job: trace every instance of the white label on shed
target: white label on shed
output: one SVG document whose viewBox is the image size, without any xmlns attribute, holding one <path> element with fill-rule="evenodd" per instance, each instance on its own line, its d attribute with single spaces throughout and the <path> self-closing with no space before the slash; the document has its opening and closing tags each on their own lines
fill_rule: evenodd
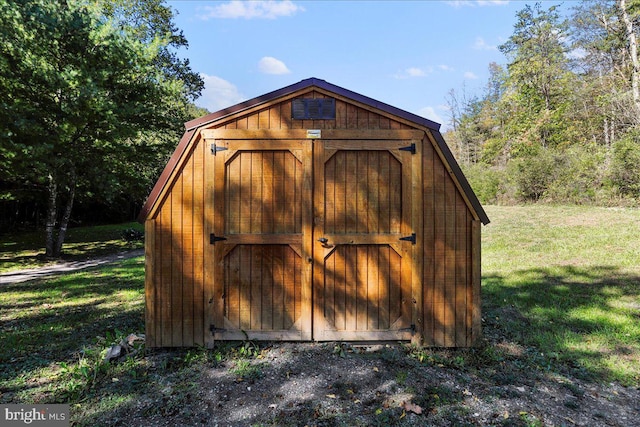
<svg viewBox="0 0 640 427">
<path fill-rule="evenodd" d="M 307 138 L 310 139 L 317 139 L 321 138 L 321 130 L 319 129 L 315 130 L 307 130 Z"/>
</svg>

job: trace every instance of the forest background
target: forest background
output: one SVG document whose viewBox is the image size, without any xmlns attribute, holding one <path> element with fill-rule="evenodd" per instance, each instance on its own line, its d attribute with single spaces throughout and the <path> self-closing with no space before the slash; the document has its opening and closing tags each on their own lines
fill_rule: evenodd
<svg viewBox="0 0 640 427">
<path fill-rule="evenodd" d="M 161 0 L 82 1 L 0 0 L 0 231 L 40 228 L 46 230 L 48 256 L 59 256 L 68 226 L 120 222 L 133 220 L 183 132 L 183 122 L 207 113 L 193 104 L 203 89 L 202 79 L 178 53 L 188 42 L 173 22 L 173 11 Z M 465 88 L 451 89 L 447 100 L 451 118 L 445 137 L 482 203 L 491 204 L 552 203 L 610 206 L 637 206 L 640 199 L 640 67 L 637 42 L 640 31 L 640 0 L 592 0 L 560 6 L 522 5 L 510 37 L 500 48 L 506 64 L 488 63 L 490 76 L 482 93 L 469 94 Z"/>
</svg>

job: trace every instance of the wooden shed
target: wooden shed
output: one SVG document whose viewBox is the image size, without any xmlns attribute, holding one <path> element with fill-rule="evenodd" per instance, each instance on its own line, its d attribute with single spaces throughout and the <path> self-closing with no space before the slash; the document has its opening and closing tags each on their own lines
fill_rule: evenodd
<svg viewBox="0 0 640 427">
<path fill-rule="evenodd" d="M 489 220 L 442 137 L 437 123 L 321 80 L 311 78 L 186 123 L 186 131 L 139 215 L 146 232 L 146 338 L 148 347 L 212 346 L 216 340 L 388 341 L 409 340 L 429 346 L 464 347 L 475 345 L 480 335 L 480 230 Z"/>
</svg>

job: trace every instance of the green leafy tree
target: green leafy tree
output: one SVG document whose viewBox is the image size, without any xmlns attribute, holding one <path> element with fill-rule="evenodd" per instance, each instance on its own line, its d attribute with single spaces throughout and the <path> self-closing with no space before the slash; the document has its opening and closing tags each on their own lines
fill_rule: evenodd
<svg viewBox="0 0 640 427">
<path fill-rule="evenodd" d="M 115 2 L 26 0 L 18 1 L 0 0 L 0 145 L 3 155 L 2 172 L 15 181 L 35 183 L 47 188 L 46 253 L 48 257 L 59 257 L 75 199 L 79 191 L 102 191 L 122 183 L 123 170 L 130 174 L 153 155 L 155 139 L 141 137 L 152 132 L 175 133 L 186 117 L 190 101 L 199 95 L 202 85 L 199 76 L 191 71 L 187 62 L 177 59 L 173 50 L 187 43 L 171 23 L 171 11 L 157 1 L 119 1 Z"/>
<path fill-rule="evenodd" d="M 561 19 L 556 5 L 544 11 L 539 3 L 532 7 L 528 5 L 518 13 L 513 35 L 499 49 L 507 56 L 509 74 L 507 82 L 506 98 L 511 106 L 512 118 L 506 125 L 508 131 L 518 142 L 512 149 L 516 153 L 530 154 L 537 144 L 546 147 L 557 146 L 567 140 L 565 114 L 569 106 L 568 102 L 573 75 L 570 70 L 564 41 L 567 35 L 567 22 Z"/>
</svg>

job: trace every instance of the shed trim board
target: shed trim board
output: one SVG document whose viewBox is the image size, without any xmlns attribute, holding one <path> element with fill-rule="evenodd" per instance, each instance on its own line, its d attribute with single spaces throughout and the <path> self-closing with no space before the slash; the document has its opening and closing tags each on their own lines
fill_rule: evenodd
<svg viewBox="0 0 640 427">
<path fill-rule="evenodd" d="M 145 283 L 147 344 L 151 347 L 213 346 L 216 340 L 309 340 L 326 341 L 407 340 L 428 345 L 462 347 L 474 345 L 480 335 L 480 225 L 490 221 L 442 137 L 437 123 L 320 80 L 312 78 L 187 123 L 186 131 L 142 209 L 139 220 L 145 224 Z M 336 98 L 336 119 L 294 119 L 290 116 L 292 99 L 311 96 Z"/>
</svg>

